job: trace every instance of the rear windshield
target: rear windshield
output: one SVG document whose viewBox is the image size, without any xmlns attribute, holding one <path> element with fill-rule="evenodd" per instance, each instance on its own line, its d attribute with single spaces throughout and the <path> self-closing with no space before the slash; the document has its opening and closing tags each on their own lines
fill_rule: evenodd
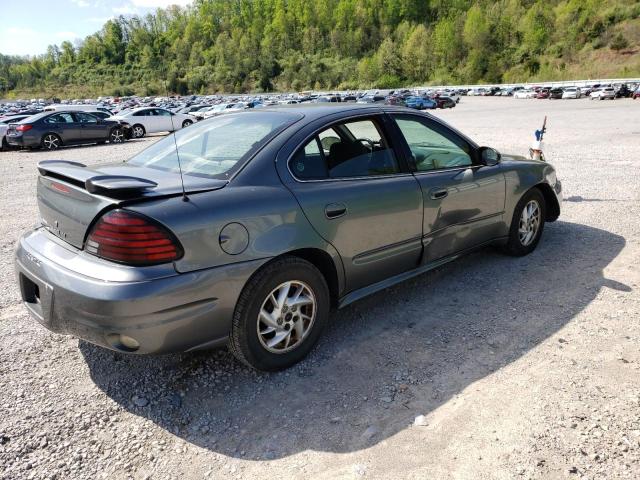
<svg viewBox="0 0 640 480">
<path fill-rule="evenodd" d="M 298 120 L 302 116 L 284 112 L 256 112 L 252 111 L 224 115 L 200 122 L 185 128 L 157 142 L 129 160 L 130 164 L 179 173 L 179 161 L 183 174 L 202 177 L 226 179 L 260 148 L 286 127 Z M 176 144 L 180 155 L 176 155 Z"/>
</svg>

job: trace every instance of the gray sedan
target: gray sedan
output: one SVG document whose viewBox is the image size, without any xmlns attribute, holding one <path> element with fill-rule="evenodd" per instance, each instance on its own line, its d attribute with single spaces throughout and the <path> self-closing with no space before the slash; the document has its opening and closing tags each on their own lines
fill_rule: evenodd
<svg viewBox="0 0 640 480">
<path fill-rule="evenodd" d="M 498 244 L 508 255 L 525 255 L 537 248 L 545 223 L 559 218 L 562 187 L 551 164 L 502 154 L 492 148 L 481 146 L 431 115 L 397 107 L 352 104 L 271 107 L 234 113 L 204 121 L 159 141 L 127 162 L 89 168 L 76 162 L 48 161 L 39 163 L 38 196 L 42 224 L 20 238 L 14 261 L 25 306 L 41 324 L 53 331 L 72 335 L 120 352 L 151 353 L 186 351 L 228 345 L 240 361 L 261 370 L 279 370 L 298 362 L 312 349 L 328 320 L 331 308 L 340 308 L 380 290 L 449 262 L 478 247 Z"/>
</svg>

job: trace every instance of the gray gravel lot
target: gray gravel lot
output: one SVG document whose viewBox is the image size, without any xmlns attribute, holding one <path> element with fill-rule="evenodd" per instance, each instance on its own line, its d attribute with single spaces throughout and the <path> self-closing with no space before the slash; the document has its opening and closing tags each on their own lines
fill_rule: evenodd
<svg viewBox="0 0 640 480">
<path fill-rule="evenodd" d="M 0 479 L 321 478 L 503 479 L 522 478 L 640 478 L 640 102 L 625 99 L 611 102 L 463 98 L 456 109 L 436 113 L 476 140 L 505 152 L 524 154 L 545 113 L 549 118 L 545 153 L 563 181 L 565 200 L 560 221 L 548 225 L 537 251 L 518 260 L 487 249 L 368 298 L 337 313 L 321 342 L 308 359 L 286 372 L 266 375 L 245 369 L 225 351 L 155 357 L 126 356 L 48 332 L 30 319 L 21 305 L 13 276 L 12 253 L 18 235 L 36 222 L 35 163 L 49 157 L 93 163 L 123 160 L 156 138 L 122 144 L 64 149 L 57 152 L 0 152 L 0 290 Z"/>
</svg>

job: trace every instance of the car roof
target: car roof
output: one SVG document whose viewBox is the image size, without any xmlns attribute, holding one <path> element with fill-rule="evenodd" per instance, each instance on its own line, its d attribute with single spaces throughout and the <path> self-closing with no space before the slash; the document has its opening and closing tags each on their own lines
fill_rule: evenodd
<svg viewBox="0 0 640 480">
<path fill-rule="evenodd" d="M 416 112 L 408 108 L 379 104 L 359 104 L 351 103 L 347 104 L 341 103 L 303 103 L 299 104 L 275 105 L 262 108 L 256 111 L 264 112 L 271 111 L 283 111 L 291 113 L 297 113 L 304 116 L 307 121 L 311 121 L 339 113 L 363 113 L 367 112 L 374 113 L 380 113 L 384 111 L 393 111 Z"/>
</svg>

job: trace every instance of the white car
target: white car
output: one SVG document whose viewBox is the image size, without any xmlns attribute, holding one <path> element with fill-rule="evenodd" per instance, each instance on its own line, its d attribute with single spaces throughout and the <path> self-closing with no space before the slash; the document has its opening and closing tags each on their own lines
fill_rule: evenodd
<svg viewBox="0 0 640 480">
<path fill-rule="evenodd" d="M 131 125 L 134 138 L 141 138 L 150 133 L 166 132 L 170 132 L 184 128 L 194 123 L 195 119 L 192 115 L 184 114 L 174 113 L 162 108 L 152 107 L 140 107 L 109 118 L 111 119 L 125 122 Z"/>
<path fill-rule="evenodd" d="M 615 100 L 615 90 L 611 87 L 605 87 L 597 89 L 590 94 L 590 100 L 598 99 L 599 100 L 608 99 Z"/>
<path fill-rule="evenodd" d="M 579 89 L 575 87 L 569 87 L 563 90 L 562 99 L 576 99 L 581 98 L 582 95 L 580 89 Z"/>
<path fill-rule="evenodd" d="M 208 118 L 220 115 L 229 111 L 235 107 L 236 103 L 227 103 L 225 104 L 219 104 L 214 106 L 210 109 L 204 112 L 203 118 Z"/>
<path fill-rule="evenodd" d="M 526 89 L 522 89 L 517 91 L 513 94 L 513 98 L 522 99 L 524 99 L 535 98 L 536 94 L 537 93 L 533 90 Z"/>
</svg>

